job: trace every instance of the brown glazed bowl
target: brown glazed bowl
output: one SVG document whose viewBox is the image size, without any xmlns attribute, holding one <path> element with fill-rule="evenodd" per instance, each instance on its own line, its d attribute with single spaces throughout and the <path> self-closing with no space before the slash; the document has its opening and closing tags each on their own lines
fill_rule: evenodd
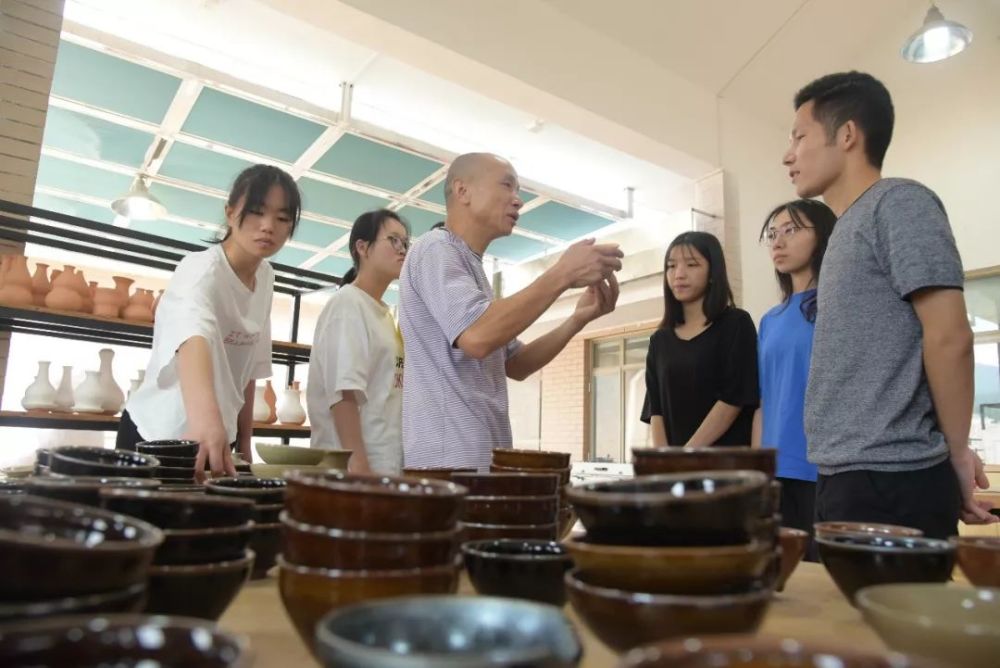
<svg viewBox="0 0 1000 668">
<path fill-rule="evenodd" d="M 564 542 L 577 567 L 588 574 L 590 581 L 599 586 L 637 592 L 703 595 L 721 594 L 745 591 L 764 576 L 773 556 L 773 550 L 769 545 L 756 542 L 731 546 L 685 547 L 650 547 L 605 545 L 588 542 L 585 538 L 575 538 Z"/>
<path fill-rule="evenodd" d="M 459 527 L 460 531 L 459 542 L 463 542 L 492 539 L 532 539 L 555 540 L 557 536 L 558 528 L 556 523 L 533 525 L 509 525 L 472 523 L 460 522 Z"/>
<path fill-rule="evenodd" d="M 543 473 L 456 473 L 452 475 L 452 481 L 467 488 L 469 496 L 548 496 L 558 494 L 560 486 L 560 475 Z"/>
<path fill-rule="evenodd" d="M 548 524 L 557 520 L 558 497 L 554 495 L 546 496 L 515 497 L 511 496 L 467 496 L 461 518 L 463 522 L 487 524 Z"/>
<path fill-rule="evenodd" d="M 151 478 L 109 477 L 97 477 L 37 476 L 24 480 L 28 493 L 36 496 L 97 507 L 100 506 L 100 490 L 106 488 L 137 489 L 155 491 L 161 486 L 161 482 Z"/>
<path fill-rule="evenodd" d="M 1000 537 L 975 536 L 952 537 L 951 542 L 956 545 L 957 551 L 956 559 L 961 570 L 972 584 L 977 586 L 1000 588 Z"/>
<path fill-rule="evenodd" d="M 441 594 L 453 594 L 457 589 L 462 560 L 458 557 L 452 564 L 416 569 L 384 570 L 336 570 L 307 567 L 291 564 L 280 554 L 277 559 L 279 570 L 279 589 L 284 606 L 302 640 L 310 649 L 314 649 L 314 635 L 317 623 L 323 616 L 335 609 L 359 602 L 410 595 Z"/>
<path fill-rule="evenodd" d="M 888 655 L 858 652 L 849 647 L 827 646 L 801 642 L 793 639 L 776 637 L 737 635 L 715 635 L 689 639 L 668 641 L 635 648 L 622 657 L 616 668 L 819 668 L 826 666 L 841 668 L 934 668 L 934 664 L 896 654 Z"/>
<path fill-rule="evenodd" d="M 273 523 L 269 524 L 258 524 L 254 526 L 250 542 L 250 548 L 256 556 L 251 573 L 251 579 L 261 579 L 267 576 L 268 571 L 274 566 L 278 553 L 282 551 L 282 536 L 280 523 Z"/>
<path fill-rule="evenodd" d="M 4 626 L 0 634 L 0 655 L 7 666 L 130 666 L 202 668 L 248 668 L 251 663 L 251 653 L 246 639 L 217 629 L 214 625 L 201 620 L 120 614 L 100 616 L 84 615 L 29 621 Z M 152 637 L 157 642 L 147 642 Z"/>
<path fill-rule="evenodd" d="M 756 471 L 719 471 L 645 476 L 608 482 L 595 482 L 567 488 L 567 497 L 585 527 L 592 542 L 625 545 L 734 545 L 750 542 L 760 512 L 762 495 L 766 492 L 768 480 L 764 474 Z"/>
<path fill-rule="evenodd" d="M 816 539 L 821 560 L 840 590 L 851 603 L 855 605 L 855 594 L 862 588 L 874 585 L 896 583 L 937 583 L 949 581 L 954 567 L 956 547 L 947 541 L 923 538 L 849 534 Z"/>
<path fill-rule="evenodd" d="M 570 468 L 570 453 L 534 450 L 503 448 L 494 448 L 492 452 L 492 463 L 500 466 L 533 469 L 565 469 Z"/>
<path fill-rule="evenodd" d="M 458 468 L 440 467 L 434 468 L 404 468 L 402 472 L 403 476 L 408 477 L 422 479 L 431 479 L 445 481 L 451 481 L 454 474 L 476 473 L 477 469 L 465 467 Z"/>
<path fill-rule="evenodd" d="M 164 539 L 160 530 L 143 521 L 89 507 L 25 495 L 0 495 L 0 601 L 50 600 L 55 598 L 116 591 L 144 581 L 155 551 Z"/>
<path fill-rule="evenodd" d="M 508 473 L 550 474 L 559 475 L 560 487 L 570 484 L 571 470 L 569 467 L 563 468 L 539 468 L 517 467 L 511 467 L 495 464 L 490 464 L 490 472 L 495 473 Z"/>
<path fill-rule="evenodd" d="M 349 531 L 301 523 L 283 513 L 280 518 L 284 540 L 284 556 L 291 563 L 308 567 L 350 570 L 384 570 L 429 567 L 453 563 L 458 550 L 458 528 L 437 532 L 426 532 L 402 534 L 375 532 Z"/>
<path fill-rule="evenodd" d="M 192 456 L 176 457 L 164 455 L 154 455 L 163 467 L 172 467 L 189 468 L 193 470 L 195 467 L 196 457 Z"/>
<path fill-rule="evenodd" d="M 164 541 L 154 556 L 154 565 L 179 565 L 200 564 L 232 560 L 241 558 L 249 544 L 255 527 L 251 521 L 241 525 L 226 527 L 187 529 L 163 529 Z"/>
<path fill-rule="evenodd" d="M 140 518 L 156 526 L 166 529 L 189 529 L 240 526 L 251 520 L 252 502 L 245 499 L 219 497 L 205 494 L 187 494 L 157 491 L 153 492 L 118 489 L 105 489 L 100 492 L 102 505 L 107 509 Z"/>
<path fill-rule="evenodd" d="M 139 612 L 144 602 L 146 586 L 144 581 L 123 589 L 107 592 L 74 596 L 65 596 L 50 600 L 22 602 L 8 602 L 0 603 L 0 625 L 23 620 L 79 614 L 117 613 Z"/>
<path fill-rule="evenodd" d="M 794 571 L 804 555 L 811 541 L 811 536 L 805 531 L 788 527 L 780 527 L 778 541 L 781 549 L 780 562 L 780 571 L 776 587 L 779 592 L 783 590 L 789 578 Z"/>
<path fill-rule="evenodd" d="M 128 451 L 86 446 L 62 446 L 50 450 L 50 469 L 52 473 L 70 476 L 125 477 L 152 478 L 159 463 L 155 457 Z"/>
<path fill-rule="evenodd" d="M 923 532 L 919 529 L 896 525 L 862 522 L 827 521 L 813 524 L 816 538 L 829 538 L 839 535 L 849 535 L 853 534 L 907 537 L 923 537 Z"/>
<path fill-rule="evenodd" d="M 177 481 L 194 482 L 195 476 L 195 471 L 193 467 L 177 467 L 159 466 L 154 469 L 154 477 L 161 480 L 170 480 Z"/>
<path fill-rule="evenodd" d="M 270 504 L 264 504 L 258 503 L 253 507 L 252 514 L 253 521 L 259 524 L 273 524 L 279 522 L 279 518 L 284 509 L 284 503 Z"/>
<path fill-rule="evenodd" d="M 234 560 L 204 564 L 184 565 L 163 565 L 150 567 L 146 604 L 144 610 L 145 614 L 174 615 L 212 620 L 217 620 L 230 604 L 250 575 L 255 554 L 250 550 L 245 550 L 243 556 Z"/>
<path fill-rule="evenodd" d="M 707 471 L 753 470 L 762 472 L 770 478 L 774 478 L 776 467 L 776 450 L 765 448 L 753 449 L 749 447 L 711 447 L 699 448 L 666 446 L 658 448 L 632 448 L 634 472 L 636 476 Z"/>
<path fill-rule="evenodd" d="M 184 457 L 193 458 L 197 456 L 199 445 L 197 442 L 188 440 L 161 440 L 159 441 L 150 441 L 140 442 L 136 444 L 136 451 L 140 453 L 156 456 L 163 455 L 170 457 Z"/>
<path fill-rule="evenodd" d="M 578 569 L 574 569 L 566 573 L 565 580 L 569 599 L 573 607 L 593 633 L 608 646 L 619 652 L 641 645 L 661 640 L 706 634 L 741 633 L 754 633 L 760 625 L 771 600 L 772 590 L 765 587 L 752 588 L 744 592 L 725 595 L 701 596 L 639 593 L 599 586 L 594 583 L 592 576 Z"/>
<path fill-rule="evenodd" d="M 453 528 L 459 516 L 466 492 L 465 488 L 450 482 L 412 478 L 354 474 L 338 471 L 315 473 L 294 471 L 287 474 L 286 507 L 291 518 L 301 522 L 354 531 L 388 531 L 398 533 L 445 530 Z"/>
<path fill-rule="evenodd" d="M 283 504 L 287 485 L 284 479 L 278 478 L 243 477 L 226 477 L 213 479 L 205 481 L 206 493 L 215 495 L 248 498 L 259 504 L 273 505 L 278 504 Z"/>
<path fill-rule="evenodd" d="M 464 563 L 473 587 L 480 595 L 510 597 L 526 599 L 561 607 L 565 604 L 566 594 L 563 578 L 566 572 L 573 567 L 573 561 L 565 547 L 554 541 L 513 539 L 501 539 L 466 542 L 461 547 Z"/>
<path fill-rule="evenodd" d="M 558 517 L 557 540 L 564 540 L 571 532 L 577 521 L 577 517 L 571 506 L 560 506 Z"/>
</svg>

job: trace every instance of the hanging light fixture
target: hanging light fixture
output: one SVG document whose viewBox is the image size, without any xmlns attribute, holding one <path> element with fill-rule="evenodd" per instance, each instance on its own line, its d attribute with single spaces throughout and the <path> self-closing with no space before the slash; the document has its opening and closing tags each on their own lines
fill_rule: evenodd
<svg viewBox="0 0 1000 668">
<path fill-rule="evenodd" d="M 935 5 L 931 4 L 921 28 L 905 41 L 901 51 L 902 57 L 909 62 L 918 63 L 931 63 L 946 59 L 959 53 L 971 44 L 973 36 L 972 31 L 963 25 L 946 19 Z"/>
<path fill-rule="evenodd" d="M 111 205 L 112 210 L 118 215 L 129 219 L 140 220 L 153 220 L 163 218 L 167 212 L 166 207 L 153 195 L 149 191 L 146 185 L 144 176 L 140 174 L 136 177 L 127 193 L 122 197 L 114 201 Z"/>
</svg>

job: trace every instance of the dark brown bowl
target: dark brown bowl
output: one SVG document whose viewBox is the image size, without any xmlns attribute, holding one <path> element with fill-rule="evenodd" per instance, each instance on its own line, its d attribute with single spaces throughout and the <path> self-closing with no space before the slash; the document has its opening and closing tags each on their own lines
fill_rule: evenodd
<svg viewBox="0 0 1000 668">
<path fill-rule="evenodd" d="M 634 473 L 638 476 L 680 473 L 700 471 L 720 471 L 753 470 L 762 472 L 770 478 L 774 478 L 776 467 L 776 450 L 765 448 L 753 449 L 749 447 L 712 447 L 698 448 L 669 446 L 658 448 L 632 448 Z"/>
<path fill-rule="evenodd" d="M 194 467 L 176 467 L 160 466 L 155 468 L 154 473 L 154 477 L 161 480 L 182 480 L 188 482 L 193 482 L 195 478 L 195 472 Z"/>
<path fill-rule="evenodd" d="M 808 532 L 788 527 L 779 527 L 779 542 L 781 550 L 780 561 L 780 571 L 776 587 L 777 591 L 782 592 L 788 580 L 805 554 L 812 539 Z"/>
<path fill-rule="evenodd" d="M 202 668 L 246 668 L 252 663 L 247 639 L 218 630 L 213 624 L 190 619 L 117 614 L 103 616 L 81 615 L 23 622 L 5 625 L 0 636 L 0 655 L 7 666 L 132 666 Z"/>
<path fill-rule="evenodd" d="M 238 526 L 250 521 L 253 505 L 249 500 L 214 496 L 203 494 L 187 494 L 168 492 L 153 492 L 112 489 L 105 489 L 100 492 L 102 506 L 110 510 L 140 518 L 156 526 L 166 529 L 189 529 Z"/>
<path fill-rule="evenodd" d="M 54 598 L 115 591 L 143 582 L 155 551 L 164 539 L 159 529 L 145 522 L 94 508 L 26 495 L 0 496 L 0 601 L 50 600 Z"/>
<path fill-rule="evenodd" d="M 560 478 L 558 474 L 538 473 L 457 473 L 452 475 L 452 481 L 467 488 L 469 496 L 546 496 L 558 494 L 560 486 Z"/>
<path fill-rule="evenodd" d="M 404 468 L 402 474 L 406 477 L 411 477 L 421 479 L 432 479 L 444 481 L 451 481 L 452 475 L 466 473 L 475 473 L 478 469 L 465 467 L 456 468 L 444 467 L 436 468 Z"/>
<path fill-rule="evenodd" d="M 253 509 L 252 514 L 253 521 L 260 524 L 267 524 L 278 523 L 280 514 L 284 509 L 284 503 L 278 503 L 276 504 L 256 504 Z"/>
<path fill-rule="evenodd" d="M 250 547 L 256 555 L 250 579 L 261 579 L 267 576 L 268 571 L 275 565 L 277 555 L 282 551 L 282 526 L 279 522 L 269 524 L 259 524 L 255 525 L 250 542 Z"/>
<path fill-rule="evenodd" d="M 566 469 L 570 467 L 570 453 L 535 450 L 504 448 L 494 448 L 492 452 L 492 463 L 500 466 L 533 469 Z"/>
<path fill-rule="evenodd" d="M 548 524 L 557 520 L 558 497 L 554 495 L 525 497 L 509 496 L 467 496 L 461 518 L 463 522 L 487 524 Z"/>
<path fill-rule="evenodd" d="M 816 538 L 829 538 L 839 535 L 872 535 L 906 537 L 923 537 L 923 532 L 919 529 L 897 525 L 862 522 L 827 521 L 813 524 Z"/>
<path fill-rule="evenodd" d="M 417 569 L 387 570 L 334 570 L 311 568 L 291 564 L 280 555 L 276 558 L 279 569 L 279 588 L 283 604 L 302 640 L 310 648 L 314 648 L 314 633 L 319 620 L 334 609 L 359 602 L 410 595 L 439 594 L 453 594 L 457 589 L 461 567 L 460 557 L 453 564 Z"/>
<path fill-rule="evenodd" d="M 756 471 L 719 471 L 647 476 L 608 482 L 590 483 L 569 488 L 566 495 L 585 527 L 591 541 L 610 544 L 631 545 L 729 545 L 747 543 L 752 539 L 768 480 L 764 474 Z"/>
<path fill-rule="evenodd" d="M 945 582 L 950 578 L 954 567 L 956 549 L 954 545 L 942 540 L 922 538 L 873 535 L 848 534 L 824 538 L 816 538 L 820 557 L 824 565 L 841 591 L 853 605 L 856 591 L 871 585 L 895 583 L 912 583 Z"/>
<path fill-rule="evenodd" d="M 243 477 L 214 478 L 205 482 L 206 493 L 224 496 L 248 498 L 259 504 L 283 504 L 287 485 L 284 479 L 277 478 Z"/>
<path fill-rule="evenodd" d="M 512 597 L 532 600 L 561 607 L 565 604 L 566 596 L 563 578 L 567 570 L 573 567 L 573 562 L 565 547 L 554 541 L 513 539 L 465 542 L 461 547 L 464 563 L 473 586 L 480 595 Z"/>
<path fill-rule="evenodd" d="M 570 467 L 557 469 L 539 468 L 511 467 L 494 464 L 490 464 L 490 472 L 495 473 L 509 473 L 550 474 L 559 475 L 560 487 L 567 485 L 570 481 L 571 471 Z"/>
<path fill-rule="evenodd" d="M 189 457 L 185 456 L 181 457 L 176 457 L 164 455 L 154 455 L 159 461 L 161 466 L 166 467 L 178 467 L 195 469 L 196 457 Z"/>
<path fill-rule="evenodd" d="M 99 507 L 100 503 L 100 490 L 108 488 L 136 489 L 154 491 L 161 486 L 161 481 L 150 478 L 110 477 L 92 477 L 40 476 L 26 479 L 25 483 L 29 493 L 36 496 Z"/>
<path fill-rule="evenodd" d="M 154 556 L 154 565 L 178 565 L 201 564 L 240 559 L 249 545 L 255 526 L 251 521 L 239 526 L 190 529 L 163 529 L 164 541 Z"/>
<path fill-rule="evenodd" d="M 240 559 L 206 564 L 150 566 L 147 600 L 144 610 L 146 614 L 171 615 L 217 620 L 230 604 L 250 575 L 255 554 L 250 550 L 246 550 Z"/>
<path fill-rule="evenodd" d="M 753 524 L 754 528 L 753 533 L 754 539 L 762 543 L 767 543 L 776 546 L 779 540 L 782 519 L 781 515 L 773 515 L 769 517 L 760 517 L 753 520 Z"/>
<path fill-rule="evenodd" d="M 974 536 L 952 537 L 951 541 L 957 548 L 956 559 L 961 570 L 972 584 L 978 586 L 1000 588 L 1000 537 Z"/>
<path fill-rule="evenodd" d="M 180 483 L 165 482 L 161 481 L 161 486 L 156 490 L 160 492 L 171 493 L 194 494 L 205 494 L 205 486 L 199 482 L 192 483 L 188 482 Z"/>
<path fill-rule="evenodd" d="M 453 563 L 458 550 L 458 528 L 437 532 L 426 532 L 402 534 L 340 530 L 298 522 L 283 513 L 281 519 L 284 537 L 284 555 L 289 562 L 308 567 L 350 570 L 380 570 L 421 568 Z"/>
<path fill-rule="evenodd" d="M 197 456 L 199 446 L 198 442 L 186 440 L 162 440 L 160 441 L 149 441 L 137 443 L 136 450 L 141 453 L 154 455 L 155 456 L 163 455 L 171 457 L 185 457 L 192 458 Z"/>
<path fill-rule="evenodd" d="M 556 540 L 559 526 L 555 523 L 535 525 L 512 525 L 469 523 L 463 522 L 459 524 L 460 533 L 459 541 L 463 542 L 494 539 L 529 539 Z"/>
<path fill-rule="evenodd" d="M 772 591 L 765 587 L 751 589 L 747 592 L 727 595 L 699 596 L 639 593 L 598 586 L 586 572 L 575 569 L 566 573 L 565 580 L 569 599 L 573 607 L 593 633 L 608 646 L 619 652 L 641 645 L 661 640 L 706 634 L 737 633 L 753 633 L 760 626 L 771 599 Z"/>
<path fill-rule="evenodd" d="M 129 451 L 87 446 L 63 446 L 52 449 L 50 453 L 50 469 L 52 473 L 73 476 L 124 477 L 150 478 L 154 476 L 154 472 L 159 463 L 155 457 Z"/>
<path fill-rule="evenodd" d="M 337 471 L 314 474 L 301 471 L 287 473 L 286 507 L 291 517 L 301 522 L 349 530 L 391 531 L 399 533 L 446 530 L 454 526 L 459 516 L 466 490 L 455 483 L 425 479 L 353 474 Z"/>
<path fill-rule="evenodd" d="M 935 664 L 897 654 L 863 653 L 846 646 L 821 645 L 780 637 L 752 637 L 745 635 L 716 635 L 690 639 L 669 641 L 635 648 L 622 657 L 616 668 L 762 668 L 771 667 L 792 668 L 819 668 L 825 666 L 840 668 L 933 668 Z"/>
<path fill-rule="evenodd" d="M 87 595 L 61 597 L 51 600 L 8 603 L 0 603 L 0 624 L 23 620 L 79 614 L 120 613 L 137 612 L 144 605 L 146 585 L 144 581 L 124 589 Z"/>
</svg>

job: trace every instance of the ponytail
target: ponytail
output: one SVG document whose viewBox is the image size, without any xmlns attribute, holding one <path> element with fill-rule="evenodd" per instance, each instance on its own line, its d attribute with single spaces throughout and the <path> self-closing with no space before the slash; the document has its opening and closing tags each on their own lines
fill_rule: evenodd
<svg viewBox="0 0 1000 668">
<path fill-rule="evenodd" d="M 352 266 L 344 275 L 342 278 L 342 285 L 346 285 L 354 282 L 357 277 L 357 271 L 356 267 Z"/>
</svg>

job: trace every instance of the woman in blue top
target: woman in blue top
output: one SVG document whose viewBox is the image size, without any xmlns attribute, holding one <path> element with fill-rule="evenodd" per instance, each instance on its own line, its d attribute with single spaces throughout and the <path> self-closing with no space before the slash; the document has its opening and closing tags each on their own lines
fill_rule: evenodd
<svg viewBox="0 0 1000 668">
<path fill-rule="evenodd" d="M 761 403 L 753 419 L 752 446 L 778 449 L 776 478 L 782 485 L 780 511 L 783 525 L 813 532 L 817 469 L 807 461 L 803 414 L 817 308 L 816 287 L 824 254 L 836 220 L 833 211 L 820 201 L 801 199 L 777 206 L 767 217 L 760 235 L 761 242 L 768 247 L 782 294 L 782 302 L 767 312 L 760 322 L 758 341 L 758 360 Z"/>
</svg>

